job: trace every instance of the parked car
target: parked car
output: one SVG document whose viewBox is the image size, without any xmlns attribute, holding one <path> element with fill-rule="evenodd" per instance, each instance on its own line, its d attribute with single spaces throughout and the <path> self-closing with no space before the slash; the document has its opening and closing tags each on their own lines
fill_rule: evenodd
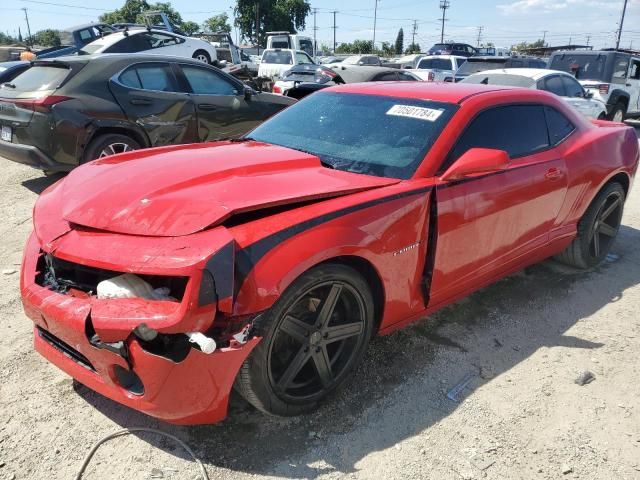
<svg viewBox="0 0 640 480">
<path fill-rule="evenodd" d="M 0 85 L 2 84 L 11 82 L 15 77 L 26 70 L 31 66 L 31 62 L 25 61 L 12 61 L 10 62 L 4 62 L 0 63 Z"/>
<path fill-rule="evenodd" d="M 432 46 L 428 51 L 428 55 L 452 55 L 469 57 L 476 54 L 476 48 L 468 44 L 462 43 L 457 43 L 451 42 L 449 43 L 438 43 Z"/>
<path fill-rule="evenodd" d="M 117 29 L 108 24 L 102 23 L 96 24 L 86 24 L 68 28 L 59 32 L 60 45 L 41 50 L 37 52 L 37 59 L 54 58 L 75 54 L 86 45 L 96 40 L 101 39 L 107 35 L 114 33 Z"/>
<path fill-rule="evenodd" d="M 323 65 L 302 64 L 293 67 L 284 73 L 280 80 L 276 81 L 271 92 L 275 94 L 280 94 L 294 98 L 299 99 L 315 91 L 332 86 L 346 83 L 334 70 Z"/>
<path fill-rule="evenodd" d="M 595 267 L 605 259 L 617 235 L 627 194 L 638 166 L 638 140 L 631 126 L 588 121 L 557 96 L 538 90 L 435 83 L 347 84 L 316 93 L 262 124 L 240 142 L 191 145 L 128 153 L 84 165 L 42 193 L 33 210 L 34 231 L 26 245 L 21 272 L 21 295 L 26 314 L 33 322 L 35 349 L 82 384 L 120 403 L 166 421 L 183 424 L 211 423 L 224 419 L 232 386 L 258 409 L 280 416 L 310 412 L 355 372 L 373 335 L 387 334 L 425 316 L 498 279 L 553 255 L 581 270 Z"/>
<path fill-rule="evenodd" d="M 240 136 L 296 100 L 280 96 L 255 92 L 234 78 L 215 68 L 192 59 L 139 54 L 135 55 L 106 55 L 63 57 L 58 59 L 36 61 L 33 66 L 7 84 L 0 86 L 0 123 L 1 129 L 0 156 L 41 169 L 46 173 L 70 170 L 81 163 L 113 154 L 147 147 L 200 142 Z"/>
<path fill-rule="evenodd" d="M 169 31 L 146 29 L 119 31 L 103 38 L 94 41 L 81 48 L 78 53 L 82 55 L 87 55 L 107 53 L 145 53 L 159 55 L 169 55 L 195 59 L 207 64 L 214 64 L 218 62 L 215 50 L 211 44 L 199 39 L 183 36 Z"/>
<path fill-rule="evenodd" d="M 275 80 L 281 76 L 294 65 L 315 65 L 315 63 L 309 55 L 303 51 L 299 51 L 290 49 L 268 49 L 263 52 L 258 70 L 258 77 L 262 78 Z"/>
<path fill-rule="evenodd" d="M 585 90 L 573 76 L 564 72 L 544 69 L 522 69 L 502 69 L 476 73 L 465 78 L 459 83 L 509 86 L 538 89 L 548 91 L 561 97 L 587 118 L 596 119 L 606 119 L 606 105 L 601 100 L 595 99 L 593 94 Z"/>
<path fill-rule="evenodd" d="M 511 56 L 511 50 L 505 47 L 495 47 L 482 47 L 476 48 L 476 55 L 481 56 Z"/>
<path fill-rule="evenodd" d="M 448 55 L 438 55 L 432 56 L 431 55 L 421 57 L 418 62 L 415 69 L 409 69 L 404 71 L 409 71 L 425 81 L 443 81 L 447 77 L 451 78 L 460 67 L 467 59 L 468 57 Z"/>
<path fill-rule="evenodd" d="M 565 51 L 552 54 L 549 64 L 549 68 L 560 70 L 573 74 L 578 81 L 588 90 L 594 94 L 594 98 L 601 100 L 606 104 L 609 119 L 621 122 L 626 118 L 640 116 L 640 54 L 627 51 L 603 50 L 601 51 Z"/>
<path fill-rule="evenodd" d="M 286 31 L 277 31 L 273 32 L 267 32 L 267 40 L 266 49 L 290 49 L 304 52 L 312 58 L 314 57 L 313 39 L 307 36 L 298 34 L 292 34 Z"/>
<path fill-rule="evenodd" d="M 419 77 L 408 71 L 394 68 L 371 66 L 362 66 L 341 64 L 332 68 L 347 83 L 375 82 L 386 81 L 422 81 Z"/>
<path fill-rule="evenodd" d="M 453 81 L 458 82 L 472 74 L 493 69 L 518 68 L 532 68 L 543 69 L 547 66 L 545 61 L 539 58 L 518 56 L 508 57 L 494 57 L 496 56 L 486 57 L 477 56 L 468 58 L 466 62 L 460 67 L 453 77 L 446 77 L 444 81 Z"/>
<path fill-rule="evenodd" d="M 352 55 L 342 60 L 335 62 L 335 64 L 327 64 L 327 66 L 332 67 L 336 64 L 343 65 L 372 66 L 379 66 L 391 68 L 401 68 L 401 64 L 394 62 L 389 62 L 382 59 L 376 55 Z"/>
</svg>

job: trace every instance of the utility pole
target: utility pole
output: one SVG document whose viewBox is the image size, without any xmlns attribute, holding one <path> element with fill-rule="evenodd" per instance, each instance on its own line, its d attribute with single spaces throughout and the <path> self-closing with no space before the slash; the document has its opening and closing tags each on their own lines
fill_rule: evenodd
<svg viewBox="0 0 640 480">
<path fill-rule="evenodd" d="M 417 20 L 414 20 L 412 35 L 412 48 L 415 44 L 415 37 L 417 29 Z"/>
<path fill-rule="evenodd" d="M 483 26 L 478 26 L 478 27 L 477 46 L 480 47 L 481 41 L 482 32 L 484 28 Z"/>
<path fill-rule="evenodd" d="M 314 61 L 317 54 L 316 49 L 317 42 L 316 38 L 317 32 L 316 20 L 317 12 L 317 7 L 313 9 L 314 20 L 314 24 L 313 28 L 314 34 L 313 53 Z"/>
<path fill-rule="evenodd" d="M 446 10 L 451 7 L 450 6 L 450 1 L 448 0 L 441 0 L 439 8 L 442 9 L 442 17 L 441 38 L 441 43 L 444 43 L 444 27 L 446 19 Z"/>
<path fill-rule="evenodd" d="M 333 51 L 334 55 L 336 51 L 336 28 L 337 30 L 336 21 L 336 15 L 338 12 L 334 10 L 332 13 L 333 13 Z"/>
<path fill-rule="evenodd" d="M 590 40 L 591 36 L 589 35 L 587 35 L 586 46 L 589 46 L 590 44 Z"/>
<path fill-rule="evenodd" d="M 572 45 L 572 38 L 570 35 L 569 40 L 569 41 L 568 45 Z"/>
<path fill-rule="evenodd" d="M 374 18 L 373 37 L 373 49 L 375 52 L 375 39 L 376 33 L 377 13 L 377 5 L 380 0 L 374 0 L 375 5 L 374 6 Z"/>
<path fill-rule="evenodd" d="M 624 2 L 622 14 L 619 27 L 616 44 L 616 50 L 618 49 L 620 44 L 624 21 L 625 15 L 626 14 L 627 0 L 624 0 Z"/>
<path fill-rule="evenodd" d="M 546 41 L 545 43 L 546 37 L 546 33 L 549 31 L 545 30 L 543 32 L 543 40 L 542 38 L 543 43 L 543 47 L 547 46 L 546 45 Z"/>
<path fill-rule="evenodd" d="M 28 9 L 24 7 L 20 8 L 24 11 L 26 21 L 28 30 L 28 40 L 27 44 L 34 45 L 32 44 L 32 40 L 29 22 L 27 10 Z"/>
</svg>

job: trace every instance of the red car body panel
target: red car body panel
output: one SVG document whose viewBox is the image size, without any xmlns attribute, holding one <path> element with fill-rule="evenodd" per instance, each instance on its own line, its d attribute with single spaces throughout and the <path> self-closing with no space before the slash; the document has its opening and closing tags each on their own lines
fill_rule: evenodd
<svg viewBox="0 0 640 480">
<path fill-rule="evenodd" d="M 192 348 L 184 360 L 174 361 L 151 351 L 131 332 L 143 322 L 164 335 L 211 331 L 235 319 L 249 319 L 270 308 L 288 286 L 305 271 L 325 261 L 343 261 L 365 272 L 380 305 L 379 332 L 384 335 L 512 272 L 562 251 L 575 238 L 577 223 L 601 187 L 616 175 L 630 185 L 638 165 L 638 143 L 633 129 L 612 123 L 590 124 L 558 98 L 540 91 L 451 84 L 389 83 L 382 84 L 344 85 L 328 91 L 454 102 L 460 106 L 411 179 L 400 181 L 323 168 L 318 157 L 280 147 L 253 142 L 167 147 L 126 154 L 84 165 L 43 193 L 34 210 L 34 231 L 25 250 L 21 281 L 24 309 L 35 324 L 35 344 L 39 352 L 73 377 L 114 400 L 173 423 L 211 423 L 225 418 L 229 392 L 240 366 L 260 339 L 230 343 L 209 356 Z M 482 110 L 496 105 L 535 102 L 553 106 L 573 122 L 577 130 L 557 147 L 510 161 L 507 170 L 454 182 L 442 180 L 442 164 L 464 127 Z M 73 296 L 56 293 L 38 283 L 38 262 L 45 253 L 79 265 L 119 272 L 188 278 L 183 297 L 177 301 L 152 301 L 140 299 L 99 300 L 93 295 Z M 144 395 L 134 395 L 120 385 L 113 373 L 116 366 L 136 372 L 145 387 Z M 125 342 L 128 357 L 94 346 L 85 330 L 89 321 L 102 342 Z M 215 285 L 216 301 L 201 301 L 202 286 L 210 274 Z M 61 352 L 67 346 L 88 360 L 95 370 L 85 368 Z"/>
</svg>

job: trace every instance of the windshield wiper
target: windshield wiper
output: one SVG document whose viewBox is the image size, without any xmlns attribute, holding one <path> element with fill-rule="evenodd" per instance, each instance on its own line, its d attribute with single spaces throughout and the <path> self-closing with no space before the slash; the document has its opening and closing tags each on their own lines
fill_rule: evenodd
<svg viewBox="0 0 640 480">
<path fill-rule="evenodd" d="M 3 87 L 15 89 L 16 88 L 15 84 L 9 83 L 3 83 L 1 86 Z"/>
<path fill-rule="evenodd" d="M 320 159 L 320 161 L 321 165 L 328 168 L 335 169 L 337 168 L 336 164 L 333 163 L 326 160 Z"/>
</svg>

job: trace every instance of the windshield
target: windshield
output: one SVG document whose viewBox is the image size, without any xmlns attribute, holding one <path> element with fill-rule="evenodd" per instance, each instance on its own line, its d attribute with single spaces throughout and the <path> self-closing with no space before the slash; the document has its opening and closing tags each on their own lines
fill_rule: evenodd
<svg viewBox="0 0 640 480">
<path fill-rule="evenodd" d="M 74 41 L 72 32 L 66 31 L 59 31 L 58 33 L 60 41 L 60 45 L 65 46 L 67 46 L 74 45 Z"/>
<path fill-rule="evenodd" d="M 343 94 L 331 92 L 318 92 L 293 105 L 255 129 L 248 136 L 254 140 L 282 146 L 316 155 L 330 168 L 384 177 L 405 179 L 411 177 L 456 109 L 456 105 L 438 102 L 357 94 Z"/>
<path fill-rule="evenodd" d="M 262 58 L 262 63 L 269 64 L 282 64 L 286 65 L 289 64 L 293 64 L 291 52 L 287 51 L 265 51 Z"/>
<path fill-rule="evenodd" d="M 549 68 L 553 70 L 558 70 L 570 73 L 580 80 L 584 79 L 591 80 L 606 80 L 605 75 L 605 70 L 606 56 L 594 54 L 561 54 L 553 57 Z"/>
<path fill-rule="evenodd" d="M 49 66 L 35 65 L 16 77 L 9 83 L 2 84 L 0 87 L 1 93 L 0 97 L 5 96 L 24 98 L 39 98 L 47 95 L 57 89 L 70 73 L 69 69 L 63 66 Z M 5 94 L 6 91 L 10 95 Z"/>
<path fill-rule="evenodd" d="M 504 68 L 505 64 L 505 61 L 485 61 L 477 62 L 468 60 L 462 65 L 461 65 L 456 74 L 459 75 L 468 75 L 479 72 L 489 70 Z"/>
<path fill-rule="evenodd" d="M 417 68 L 420 69 L 430 69 L 451 70 L 453 69 L 452 65 L 452 61 L 450 59 L 436 58 L 431 58 L 427 59 L 424 59 L 420 61 Z"/>
<path fill-rule="evenodd" d="M 536 82 L 532 78 L 520 75 L 504 73 L 492 73 L 489 72 L 485 73 L 478 73 L 468 76 L 459 83 L 478 84 L 497 85 L 518 87 L 531 88 Z"/>
</svg>

